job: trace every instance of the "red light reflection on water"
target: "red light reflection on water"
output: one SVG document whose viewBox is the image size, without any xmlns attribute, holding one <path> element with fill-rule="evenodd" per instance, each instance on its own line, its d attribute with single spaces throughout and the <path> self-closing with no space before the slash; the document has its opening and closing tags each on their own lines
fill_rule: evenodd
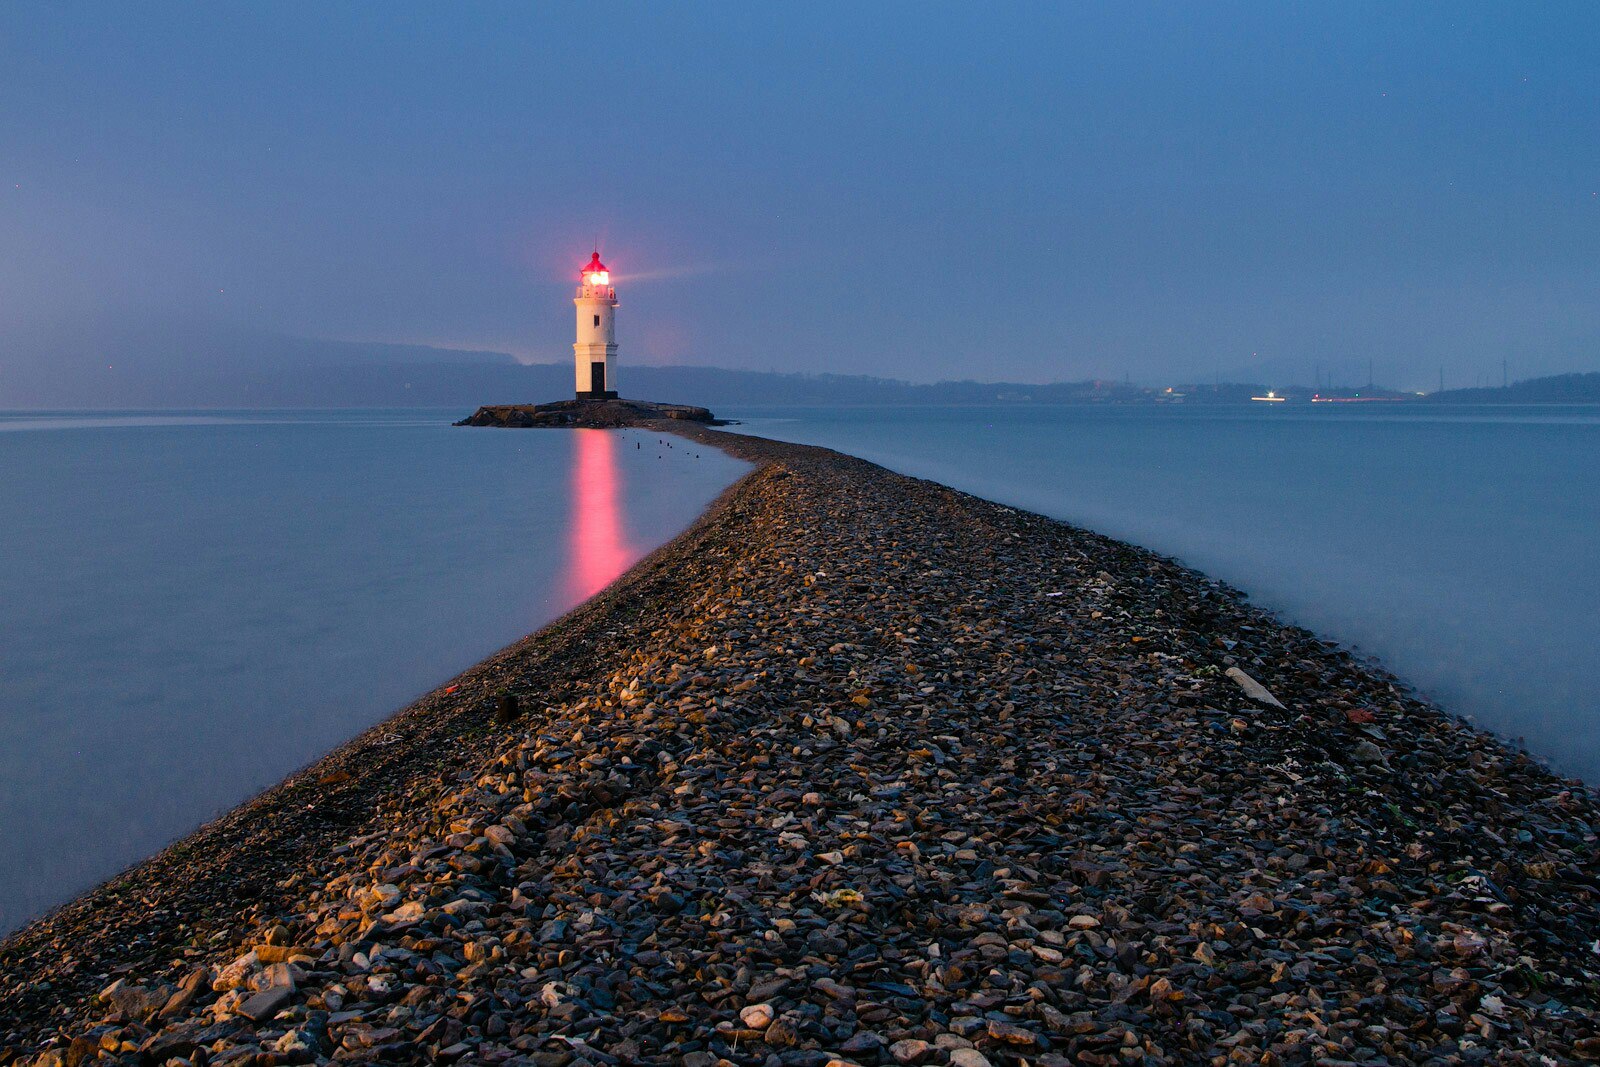
<svg viewBox="0 0 1600 1067">
<path fill-rule="evenodd" d="M 573 511 L 568 536 L 568 562 L 566 590 L 570 602 L 576 603 L 592 596 L 611 583 L 627 569 L 635 555 L 623 535 L 621 491 L 616 434 L 608 430 L 575 429 L 576 445 L 572 490 Z"/>
</svg>

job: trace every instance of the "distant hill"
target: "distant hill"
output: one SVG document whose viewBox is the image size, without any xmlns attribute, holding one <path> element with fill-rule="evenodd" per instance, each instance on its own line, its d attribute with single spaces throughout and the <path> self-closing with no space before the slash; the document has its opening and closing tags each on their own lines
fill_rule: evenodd
<svg viewBox="0 0 1600 1067">
<path fill-rule="evenodd" d="M 1150 391 L 1120 383 L 1090 382 L 1037 385 L 967 382 L 920 384 L 862 376 L 782 374 L 708 367 L 631 365 L 624 361 L 617 368 L 623 396 L 662 402 L 722 406 L 831 404 L 978 404 L 1002 402 L 1068 403 L 1077 402 L 1127 403 L 1147 400 Z M 567 397 L 574 387 L 570 363 L 531 364 L 438 361 L 373 363 L 298 369 L 293 375 L 261 375 L 236 383 L 242 406 L 329 406 L 333 407 L 456 406 L 475 408 L 482 404 L 534 403 Z"/>
<path fill-rule="evenodd" d="M 1147 400 L 1153 391 L 1124 383 L 1101 380 L 1064 383 L 1032 384 L 964 380 L 924 384 L 866 376 L 826 374 L 781 374 L 693 366 L 622 366 L 623 392 L 672 401 L 681 395 L 698 398 L 693 402 L 715 404 L 947 404 L 1034 403 L 1126 403 Z"/>
<path fill-rule="evenodd" d="M 515 359 L 504 353 L 445 349 L 420 345 L 356 342 L 288 336 L 212 322 L 91 321 L 9 331 L 0 337 L 0 408 L 46 408 L 317 407 L 395 402 L 361 400 L 362 390 L 391 380 L 403 396 L 406 367 L 419 367 L 422 380 L 441 383 L 488 368 L 516 369 Z"/>
<path fill-rule="evenodd" d="M 1422 400 L 1434 403 L 1571 403 L 1575 404 L 1600 403 L 1600 372 L 1556 375 L 1523 380 L 1503 387 L 1454 389 L 1430 394 Z"/>
<path fill-rule="evenodd" d="M 31 336 L 15 333 L 0 338 L 0 408 L 209 408 L 448 407 L 475 410 L 478 406 L 545 402 L 569 396 L 574 385 L 570 361 L 523 365 L 506 353 L 292 337 L 217 324 L 119 323 L 88 322 Z M 1247 382 L 1192 384 L 1158 390 L 1110 380 L 1033 384 L 968 380 L 921 384 L 862 375 L 788 374 L 698 366 L 654 366 L 630 363 L 625 354 L 617 370 L 624 397 L 726 408 L 759 405 L 1041 404 L 1244 403 L 1267 392 L 1269 386 Z M 1430 395 L 1427 402 L 1496 403 L 1600 403 L 1600 373 L 1532 379 L 1501 389 L 1463 389 Z M 1356 393 L 1342 389 L 1334 395 L 1416 402 L 1416 395 L 1369 386 Z M 1314 389 L 1278 384 L 1273 391 L 1293 404 L 1310 400 Z"/>
<path fill-rule="evenodd" d="M 474 409 L 481 405 L 543 402 L 569 396 L 573 385 L 570 361 L 525 365 L 504 353 L 301 338 L 206 324 L 88 324 L 38 335 L 0 336 L 0 408 L 288 408 L 442 406 Z M 864 376 L 784 374 L 707 367 L 635 365 L 624 359 L 618 368 L 624 395 L 637 399 L 717 405 L 792 404 L 967 404 L 1003 402 L 1138 402 L 1152 392 L 1123 383 L 1099 381 L 1037 385 L 969 381 L 921 384 Z"/>
</svg>

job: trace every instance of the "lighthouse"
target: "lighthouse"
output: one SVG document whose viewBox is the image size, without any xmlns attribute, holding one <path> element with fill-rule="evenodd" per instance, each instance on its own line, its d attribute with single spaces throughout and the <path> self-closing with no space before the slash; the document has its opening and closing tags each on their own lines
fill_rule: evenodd
<svg viewBox="0 0 1600 1067">
<path fill-rule="evenodd" d="M 574 348 L 576 398 L 596 400 L 616 398 L 614 368 L 617 346 L 615 335 L 614 311 L 618 304 L 615 288 L 610 284 L 609 273 L 596 250 L 589 263 L 580 268 L 580 280 L 574 300 L 576 307 L 576 337 Z"/>
</svg>

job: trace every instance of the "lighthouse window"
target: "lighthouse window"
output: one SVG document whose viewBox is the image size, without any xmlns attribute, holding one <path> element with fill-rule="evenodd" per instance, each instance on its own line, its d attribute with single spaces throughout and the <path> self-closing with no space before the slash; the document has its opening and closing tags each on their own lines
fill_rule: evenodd
<svg viewBox="0 0 1600 1067">
<path fill-rule="evenodd" d="M 593 325 L 597 328 L 600 324 L 600 318 L 597 314 L 593 316 Z"/>
</svg>

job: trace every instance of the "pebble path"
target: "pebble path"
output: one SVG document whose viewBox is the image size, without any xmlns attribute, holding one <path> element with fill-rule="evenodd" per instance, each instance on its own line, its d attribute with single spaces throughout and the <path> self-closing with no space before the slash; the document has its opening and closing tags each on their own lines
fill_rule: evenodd
<svg viewBox="0 0 1600 1067">
<path fill-rule="evenodd" d="M 1410 695 L 1394 678 L 1245 604 L 1233 590 L 1143 550 L 824 450 L 663 423 L 658 427 L 759 464 L 694 528 L 577 613 L 494 658 L 258 801 L 0 945 L 0 1064 L 158 1063 L 259 1065 L 322 1062 L 590 1065 L 1369 1063 L 1559 1063 L 1600 1058 L 1600 810 L 1592 793 Z M 495 726 L 492 708 L 509 690 L 523 716 Z"/>
</svg>

